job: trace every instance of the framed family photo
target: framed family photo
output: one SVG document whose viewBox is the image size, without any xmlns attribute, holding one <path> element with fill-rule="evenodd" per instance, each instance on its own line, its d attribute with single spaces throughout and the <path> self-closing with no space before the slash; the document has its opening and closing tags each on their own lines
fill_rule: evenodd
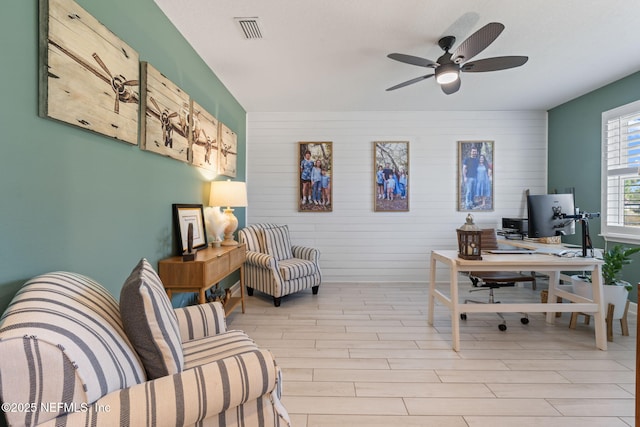
<svg viewBox="0 0 640 427">
<path fill-rule="evenodd" d="M 374 212 L 394 212 L 409 211 L 409 142 L 384 141 L 386 142 L 374 142 L 374 175 L 373 179 L 374 185 Z"/>
<path fill-rule="evenodd" d="M 332 142 L 298 142 L 298 149 L 299 180 L 298 193 L 298 212 L 331 212 L 333 207 L 332 198 L 332 183 L 333 163 Z"/>
<path fill-rule="evenodd" d="M 494 141 L 458 141 L 458 184 L 457 211 L 494 211 L 494 182 L 493 175 L 495 162 L 494 155 Z"/>
</svg>

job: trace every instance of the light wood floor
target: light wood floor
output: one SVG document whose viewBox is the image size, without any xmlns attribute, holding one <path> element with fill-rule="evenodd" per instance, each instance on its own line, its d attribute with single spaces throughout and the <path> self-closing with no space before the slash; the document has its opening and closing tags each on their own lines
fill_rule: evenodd
<svg viewBox="0 0 640 427">
<path fill-rule="evenodd" d="M 346 284 L 324 283 L 315 297 L 309 290 L 283 298 L 281 308 L 274 307 L 271 298 L 257 292 L 247 299 L 246 313 L 234 312 L 228 319 L 229 329 L 243 329 L 261 346 L 271 349 L 283 371 L 283 403 L 290 413 L 294 427 L 347 426 L 423 426 L 454 427 L 546 426 L 613 427 L 634 425 L 636 314 L 629 316 L 630 337 L 621 337 L 619 321 L 614 328 L 614 342 L 610 342 L 608 352 L 595 349 L 593 327 L 580 322 L 575 330 L 568 329 L 569 315 L 565 313 L 554 325 L 546 324 L 541 313 L 531 313 L 529 325 L 521 325 L 518 313 L 506 314 L 508 329 L 504 333 L 498 330 L 499 318 L 494 314 L 469 314 L 469 319 L 461 324 L 461 352 L 451 350 L 449 316 L 442 306 L 436 306 L 435 326 L 427 326 L 427 286 L 423 284 Z M 498 290 L 497 295 L 502 301 L 539 300 L 539 293 L 526 285 L 522 288 Z M 472 298 L 486 298 L 486 293 L 476 292 Z"/>
</svg>

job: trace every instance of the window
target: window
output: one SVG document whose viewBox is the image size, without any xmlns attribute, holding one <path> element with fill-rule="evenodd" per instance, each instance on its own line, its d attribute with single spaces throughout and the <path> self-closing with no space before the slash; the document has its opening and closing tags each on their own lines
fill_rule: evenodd
<svg viewBox="0 0 640 427">
<path fill-rule="evenodd" d="M 602 148 L 602 203 L 604 215 L 602 221 L 601 230 L 604 237 L 609 240 L 637 242 L 640 238 L 640 100 L 633 103 L 602 113 L 602 120 L 603 143 Z"/>
</svg>

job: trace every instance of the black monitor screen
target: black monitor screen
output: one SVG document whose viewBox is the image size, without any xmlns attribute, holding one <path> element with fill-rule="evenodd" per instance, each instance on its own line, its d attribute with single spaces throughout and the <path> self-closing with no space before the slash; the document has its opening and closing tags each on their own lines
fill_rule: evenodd
<svg viewBox="0 0 640 427">
<path fill-rule="evenodd" d="M 575 215 L 574 198 L 573 194 L 546 194 L 544 195 L 529 195 L 527 198 L 528 222 L 528 236 L 533 238 L 558 236 L 575 234 L 575 223 L 573 219 L 563 219 L 561 214 L 570 215 Z"/>
</svg>

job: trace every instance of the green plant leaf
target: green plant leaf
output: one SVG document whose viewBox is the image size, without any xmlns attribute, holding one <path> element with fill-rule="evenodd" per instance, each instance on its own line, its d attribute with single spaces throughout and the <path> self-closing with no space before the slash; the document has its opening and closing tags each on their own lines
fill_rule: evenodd
<svg viewBox="0 0 640 427">
<path fill-rule="evenodd" d="M 621 245 L 616 245 L 603 254 L 604 263 L 602 270 L 603 280 L 605 285 L 615 285 L 621 273 L 624 266 L 632 263 L 631 255 L 640 252 L 640 247 L 630 248 L 625 248 Z"/>
</svg>

